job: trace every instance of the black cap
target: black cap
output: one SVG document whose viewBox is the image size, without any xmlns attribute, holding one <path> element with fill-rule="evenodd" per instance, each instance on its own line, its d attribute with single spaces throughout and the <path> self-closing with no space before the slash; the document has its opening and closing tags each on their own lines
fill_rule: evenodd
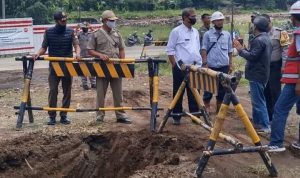
<svg viewBox="0 0 300 178">
<path fill-rule="evenodd" d="M 63 20 L 61 19 L 65 20 L 64 19 L 66 20 L 67 19 L 67 15 L 63 12 L 61 11 L 57 11 L 59 12 L 55 12 L 53 16 L 54 20 Z"/>
</svg>

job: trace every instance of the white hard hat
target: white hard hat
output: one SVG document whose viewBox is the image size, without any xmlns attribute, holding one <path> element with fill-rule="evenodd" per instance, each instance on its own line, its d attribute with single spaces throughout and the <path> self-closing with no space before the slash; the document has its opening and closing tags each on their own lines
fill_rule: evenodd
<svg viewBox="0 0 300 178">
<path fill-rule="evenodd" d="M 300 1 L 295 2 L 293 5 L 292 5 L 290 9 L 289 14 L 300 14 Z"/>
<path fill-rule="evenodd" d="M 211 21 L 218 20 L 226 19 L 225 18 L 224 16 L 221 12 L 217 11 L 213 13 L 211 17 Z"/>
</svg>

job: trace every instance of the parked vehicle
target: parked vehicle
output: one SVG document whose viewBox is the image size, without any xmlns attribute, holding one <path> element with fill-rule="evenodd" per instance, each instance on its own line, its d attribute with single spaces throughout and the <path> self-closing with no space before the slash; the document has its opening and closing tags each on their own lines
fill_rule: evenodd
<svg viewBox="0 0 300 178">
<path fill-rule="evenodd" d="M 127 47 L 128 45 L 130 47 L 136 45 L 141 44 L 141 43 L 136 31 L 134 33 L 129 35 L 130 36 L 126 39 L 125 43 Z"/>
</svg>

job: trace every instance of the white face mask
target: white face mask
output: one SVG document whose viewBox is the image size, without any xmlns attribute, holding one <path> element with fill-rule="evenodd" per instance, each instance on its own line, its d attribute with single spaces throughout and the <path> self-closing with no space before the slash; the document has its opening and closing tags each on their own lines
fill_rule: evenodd
<svg viewBox="0 0 300 178">
<path fill-rule="evenodd" d="M 116 21 L 107 21 L 106 24 L 110 29 L 112 29 L 116 27 Z"/>
</svg>

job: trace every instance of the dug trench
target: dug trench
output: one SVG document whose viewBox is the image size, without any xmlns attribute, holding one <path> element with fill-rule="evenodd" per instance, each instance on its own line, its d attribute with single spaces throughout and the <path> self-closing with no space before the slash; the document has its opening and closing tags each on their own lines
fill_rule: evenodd
<svg viewBox="0 0 300 178">
<path fill-rule="evenodd" d="M 151 165 L 180 165 L 180 155 L 190 153 L 199 153 L 203 148 L 202 141 L 194 137 L 188 138 L 184 136 L 175 135 L 171 134 L 167 135 L 153 134 L 146 130 L 141 131 L 121 133 L 113 132 L 109 132 L 101 134 L 84 135 L 72 135 L 68 134 L 46 135 L 38 132 L 30 134 L 8 142 L 1 144 L 0 165 L 1 177 L 79 177 L 105 177 L 109 178 L 118 177 L 128 177 L 134 174 L 136 170 L 142 170 Z"/>
<path fill-rule="evenodd" d="M 59 124 L 54 127 L 50 127 L 45 124 L 47 113 L 41 112 L 35 112 L 35 124 L 24 123 L 23 131 L 15 131 L 15 116 L 12 106 L 19 104 L 19 96 L 21 96 L 22 81 L 22 71 L 11 71 L 0 74 L 0 105 L 3 106 L 0 111 L 0 178 L 21 178 L 25 177 L 54 178 L 90 178 L 94 177 L 117 178 L 125 177 L 136 178 L 192 178 L 197 165 L 197 161 L 207 143 L 209 135 L 206 131 L 197 125 L 191 123 L 188 118 L 184 118 L 180 126 L 173 126 L 170 120 L 167 124 L 163 134 L 152 134 L 149 130 L 149 112 L 141 111 L 127 111 L 134 123 L 130 125 L 115 124 L 115 117 L 113 112 L 108 112 L 103 124 L 94 124 L 95 113 L 69 113 L 73 123 L 65 127 Z M 252 154 L 241 154 L 211 157 L 204 172 L 204 178 L 217 178 L 226 177 L 261 178 L 268 177 L 268 172 L 257 152 Z M 124 104 L 128 106 L 147 106 L 149 102 L 148 85 L 148 75 L 143 73 L 137 73 L 139 80 L 124 80 L 123 86 Z M 292 178 L 300 176 L 300 160 L 290 149 L 284 153 L 270 155 L 278 170 L 280 178 Z M 35 73 L 31 88 L 34 105 L 43 106 L 47 100 L 44 90 L 47 86 L 47 70 L 37 69 Z M 252 145 L 240 120 L 231 108 L 224 126 L 224 131 L 243 142 L 246 147 Z M 72 101 L 73 107 L 80 107 L 91 108 L 95 107 L 95 90 L 84 91 L 80 87 L 80 80 L 74 79 L 74 87 Z M 160 98 L 159 106 L 165 108 L 169 105 L 172 95 L 172 85 L 170 76 L 161 76 Z M 298 120 L 294 110 L 288 122 L 285 142 L 288 146 L 297 138 Z M 251 113 L 251 106 L 247 87 L 239 87 L 237 91 L 241 101 L 247 113 Z M 218 140 L 216 148 L 232 148 L 231 146 Z M 112 95 L 109 91 L 106 102 L 107 106 L 113 106 Z M 166 111 L 159 112 L 158 125 Z M 268 144 L 268 135 L 262 138 L 263 144 Z M 186 100 L 183 108 L 188 108 Z"/>
</svg>

